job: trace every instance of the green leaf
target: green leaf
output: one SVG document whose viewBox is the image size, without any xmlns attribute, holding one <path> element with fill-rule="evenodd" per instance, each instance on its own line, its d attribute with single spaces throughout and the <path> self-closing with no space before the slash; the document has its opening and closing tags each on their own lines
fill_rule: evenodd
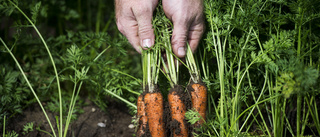
<svg viewBox="0 0 320 137">
<path fill-rule="evenodd" d="M 186 120 L 188 120 L 189 123 L 194 124 L 198 121 L 202 120 L 201 119 L 201 116 L 197 111 L 193 109 L 189 109 L 185 114 Z"/>
<path fill-rule="evenodd" d="M 41 5 L 41 1 L 37 3 L 36 3 L 34 7 L 31 8 L 31 12 L 32 16 L 31 19 L 34 24 L 36 24 L 37 19 L 38 15 Z"/>
</svg>

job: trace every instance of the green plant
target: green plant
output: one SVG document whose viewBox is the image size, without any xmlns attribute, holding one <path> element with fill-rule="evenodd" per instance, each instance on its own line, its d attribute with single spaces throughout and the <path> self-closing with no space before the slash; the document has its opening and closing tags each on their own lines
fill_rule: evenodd
<svg viewBox="0 0 320 137">
<path fill-rule="evenodd" d="M 6 116 L 4 116 L 3 120 L 4 118 L 3 123 L 3 135 L 1 136 L 6 137 L 18 137 L 19 133 L 18 135 L 15 131 L 11 131 L 6 133 L 5 126 L 6 128 L 6 123 L 5 119 L 6 121 Z"/>
<path fill-rule="evenodd" d="M 59 79 L 60 79 L 53 59 L 50 51 L 47 45 L 42 36 L 34 24 L 35 22 L 35 17 L 34 17 L 37 11 L 33 11 L 33 16 L 31 21 L 22 10 L 17 6 L 17 2 L 15 2 L 9 1 L 11 5 L 13 5 L 28 21 L 35 30 L 39 36 L 43 43 L 43 44 L 46 48 L 49 57 L 50 57 L 53 67 L 55 74 L 55 78 L 57 81 L 57 87 L 59 95 L 59 105 L 60 119 L 58 122 L 57 120 L 59 136 L 66 136 L 75 104 L 84 79 L 86 79 L 86 73 L 88 72 L 89 68 L 85 67 L 81 67 L 79 70 L 77 65 L 81 62 L 81 56 L 79 56 L 79 51 L 81 51 L 74 46 L 73 46 L 68 50 L 69 56 L 67 57 L 68 61 L 72 61 L 72 66 L 70 67 L 74 72 L 74 76 L 69 76 L 70 80 L 74 83 L 74 88 L 70 102 L 69 111 L 67 115 L 65 127 L 64 131 L 63 128 L 62 100 L 61 91 Z M 2 39 L 0 39 L 2 43 L 10 54 L 16 63 L 28 85 L 35 97 L 45 115 L 50 126 L 54 137 L 56 134 L 44 108 L 43 107 L 37 95 L 25 74 L 24 73 L 19 63 L 14 56 L 11 51 L 7 46 Z M 35 10 L 38 10 L 41 4 L 42 3 L 38 3 L 35 8 Z M 78 85 L 76 84 L 81 83 Z"/>
<path fill-rule="evenodd" d="M 107 105 L 106 96 L 115 97 L 121 99 L 129 104 L 132 114 L 136 110 L 136 106 L 132 103 L 141 92 L 140 86 L 141 80 L 130 75 L 128 73 L 133 71 L 138 72 L 139 69 L 133 70 L 125 66 L 130 65 L 134 66 L 137 64 L 130 61 L 133 55 L 125 50 L 128 43 L 123 36 L 119 35 L 119 32 L 114 31 L 116 28 L 113 19 L 112 8 L 103 8 L 105 3 L 107 7 L 112 7 L 112 2 L 102 0 L 98 2 L 94 2 L 76 1 L 77 7 L 72 6 L 71 2 L 57 2 L 53 0 L 48 0 L 30 3 L 24 2 L 1 0 L 0 8 L 1 14 L 5 13 L 7 19 L 14 20 L 15 24 L 8 28 L 18 29 L 14 36 L 14 42 L 11 42 L 10 35 L 10 30 L 5 29 L 5 35 L 0 35 L 3 39 L 2 44 L 13 45 L 9 48 L 20 64 L 30 83 L 29 87 L 33 87 L 34 92 L 42 102 L 49 104 L 44 108 L 59 116 L 57 122 L 58 136 L 66 136 L 69 124 L 75 117 L 75 114 L 81 113 L 81 109 L 79 108 L 82 104 L 79 98 L 79 94 L 80 90 L 84 91 L 101 109 L 106 110 Z M 15 64 L 11 62 L 3 59 L 12 56 L 9 54 L 1 54 L 0 60 L 10 67 Z M 27 96 L 28 92 L 31 96 L 31 91 L 27 89 L 24 100 L 20 100 L 25 104 L 25 102 L 31 103 L 36 101 L 36 99 L 32 99 Z M 17 84 L 17 86 L 26 86 L 25 79 L 22 77 L 17 80 L 24 82 L 24 85 Z M 65 21 L 73 25 L 69 28 L 61 23 Z M 95 12 L 99 14 L 96 19 L 92 19 L 90 14 L 95 15 Z M 5 53 L 10 52 L 2 45 L 1 50 Z M 23 46 L 28 46 L 28 52 L 22 52 Z M 30 33 L 35 32 L 39 35 L 40 40 Z M 52 19 L 57 21 L 53 27 L 50 23 Z M 15 100 L 19 94 L 11 92 Z M 89 7 L 100 5 L 98 9 L 92 9 Z M 91 32 L 90 28 L 95 28 L 96 32 Z M 21 12 L 23 11 L 30 11 L 30 18 L 27 17 L 29 12 Z M 86 87 L 82 87 L 84 80 L 86 83 Z M 47 33 L 44 35 L 40 35 L 42 31 Z M 139 56 L 132 59 L 140 60 Z M 46 94 L 53 94 L 49 98 Z M 2 110 L 0 115 L 6 114 Z M 50 51 L 53 56 L 48 56 Z M 106 25 L 103 23 L 107 19 Z M 56 66 L 56 70 L 51 68 Z M 55 63 L 48 64 L 50 61 Z M 135 74 L 139 77 L 139 73 Z M 5 95 L 11 96 L 9 93 Z M 52 129 L 52 134 L 55 134 Z M 43 26 L 47 27 L 45 30 Z M 19 108 L 18 110 L 23 111 Z"/>
<path fill-rule="evenodd" d="M 208 45 L 206 49 L 216 60 L 218 70 L 216 84 L 220 85 L 213 88 L 221 94 L 217 105 L 212 105 L 215 110 L 217 122 L 215 126 L 211 127 L 217 136 L 234 136 L 242 134 L 246 135 L 253 124 L 256 124 L 264 134 L 278 136 L 286 136 L 288 131 L 293 135 L 292 123 L 290 123 L 286 114 L 287 104 L 292 102 L 285 99 L 293 94 L 298 96 L 297 109 L 297 129 L 297 135 L 303 135 L 310 113 L 305 106 L 303 110 L 299 106 L 302 102 L 302 95 L 301 90 L 307 91 L 316 89 L 313 87 L 318 78 L 318 72 L 312 67 L 304 67 L 304 62 L 299 59 L 294 63 L 297 53 L 302 53 L 302 49 L 306 50 L 304 57 L 309 56 L 306 60 L 313 62 L 311 51 L 318 48 L 317 44 L 306 42 L 306 48 L 301 48 L 302 38 L 317 39 L 318 36 L 311 32 L 310 28 L 314 26 L 311 22 L 319 16 L 316 14 L 312 14 L 314 8 L 308 8 L 308 12 L 298 6 L 306 6 L 311 4 L 318 5 L 313 1 L 300 1 L 296 2 L 276 1 L 251 1 L 253 0 L 239 1 L 216 1 L 215 2 L 205 1 L 206 12 L 209 28 L 206 40 Z M 268 102 L 272 108 L 269 111 L 267 103 L 259 106 L 254 105 L 262 99 L 269 99 L 274 97 L 278 97 Z M 295 27 L 291 28 L 290 23 L 285 19 L 298 18 L 305 17 L 309 19 L 295 19 L 299 22 Z M 241 116 L 240 112 L 245 108 L 253 106 L 250 112 Z M 288 13 L 288 6 L 290 10 L 297 9 L 301 15 L 295 15 L 294 11 Z M 267 118 L 262 113 L 264 108 L 267 108 Z M 306 30 L 303 35 L 299 29 L 300 27 Z M 209 97 L 209 102 L 215 102 L 213 97 Z M 294 61 L 286 63 L 280 60 L 287 60 Z M 271 124 L 272 131 L 269 130 L 268 122 Z M 252 123 L 248 123 L 249 119 L 253 119 Z M 302 15 L 304 13 L 309 14 L 309 16 Z M 309 26 L 303 24 L 310 22 Z M 245 127 L 247 130 L 241 133 Z M 219 126 L 218 131 L 214 128 Z M 303 85 L 309 85 L 305 87 L 300 87 Z M 294 47 L 297 42 L 297 49 Z M 247 99 L 249 95 L 252 99 Z M 308 103 L 304 102 L 304 106 Z M 299 112 L 303 112 L 302 116 Z M 203 69 L 204 73 L 207 70 Z M 258 119 L 262 120 L 259 123 Z M 290 27 L 283 27 L 287 25 Z"/>
<path fill-rule="evenodd" d="M 21 134 L 25 135 L 32 131 L 33 131 L 33 122 L 29 122 L 31 123 L 26 123 L 28 124 L 24 125 L 23 129 L 23 133 Z"/>
<path fill-rule="evenodd" d="M 207 118 L 202 127 L 196 129 L 197 133 L 193 136 L 320 136 L 319 108 L 319 86 L 320 50 L 319 43 L 320 39 L 319 26 L 319 0 L 227 0 L 204 0 L 207 23 L 207 31 L 197 53 L 193 57 L 191 51 L 187 50 L 186 62 L 181 61 L 170 52 L 164 53 L 170 56 L 171 63 L 160 61 L 175 69 L 170 72 L 164 68 L 166 76 L 158 75 L 159 90 L 166 94 L 168 87 L 165 78 L 170 81 L 170 86 L 184 82 L 189 75 L 184 75 L 185 65 L 191 76 L 191 81 L 197 81 L 201 79 L 208 87 L 208 105 Z M 44 109 L 49 110 L 58 116 L 57 136 L 65 136 L 68 125 L 81 111 L 82 102 L 79 92 L 87 96 L 103 110 L 107 111 L 108 99 L 112 98 L 125 102 L 129 108 L 132 115 L 137 112 L 137 106 L 133 103 L 143 91 L 142 84 L 151 86 L 155 77 L 143 76 L 143 72 L 157 72 L 141 64 L 141 57 L 146 57 L 150 55 L 145 53 L 141 56 L 132 51 L 125 37 L 118 33 L 114 20 L 113 1 L 106 0 L 92 1 L 73 0 L 67 1 L 45 0 L 38 2 L 0 0 L 1 24 L 0 30 L 5 33 L 0 34 L 2 44 L 10 45 L 7 50 L 4 46 L 0 46 L 0 62 L 0 94 L 1 98 L 0 117 L 1 124 L 4 117 L 11 118 L 22 112 L 24 108 L 37 101 L 30 95 L 36 93 L 41 102 L 48 104 Z M 164 45 L 170 45 L 170 36 L 172 24 L 165 18 L 155 17 L 153 21 L 156 38 L 155 48 L 172 49 Z M 192 124 L 199 119 L 197 112 L 189 110 L 185 116 Z M 19 67 L 14 67 L 9 50 L 14 55 L 23 72 L 18 71 Z M 42 40 L 36 37 L 38 32 L 47 32 Z M 7 132 L 3 131 L 3 136 L 8 135 L 17 136 L 16 131 Z M 52 55 L 51 59 L 48 55 L 48 47 Z M 53 67 L 52 58 L 56 67 L 56 73 Z M 29 85 L 26 79 L 21 74 L 25 74 L 29 81 Z M 32 86 L 34 93 L 27 86 Z M 50 131 L 42 131 L 49 134 Z M 35 25 L 38 31 L 34 30 Z M 25 15 L 31 19 L 26 19 Z"/>
<path fill-rule="evenodd" d="M 194 124 L 198 121 L 200 121 L 201 118 L 199 113 L 195 110 L 191 109 L 190 109 L 186 112 L 185 117 L 186 115 L 186 121 L 187 119 L 189 123 Z"/>
<path fill-rule="evenodd" d="M 0 82 L 0 94 L 1 98 L 0 99 L 1 103 L 0 108 L 0 117 L 1 115 L 0 121 L 4 120 L 3 117 L 7 115 L 11 117 L 12 116 L 17 113 L 22 113 L 23 105 L 26 105 L 24 101 L 22 101 L 30 97 L 30 90 L 28 90 L 26 82 L 23 78 L 19 76 L 19 72 L 13 70 L 11 67 L 7 66 L 0 66 L 1 71 L 0 76 L 2 78 Z"/>
<path fill-rule="evenodd" d="M 20 135 L 18 134 L 14 131 L 11 131 L 3 135 L 3 137 L 18 137 Z"/>
</svg>

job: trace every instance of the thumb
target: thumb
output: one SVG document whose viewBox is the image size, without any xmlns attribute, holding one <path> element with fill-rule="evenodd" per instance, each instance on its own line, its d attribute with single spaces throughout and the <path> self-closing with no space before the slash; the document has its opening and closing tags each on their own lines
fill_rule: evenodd
<svg viewBox="0 0 320 137">
<path fill-rule="evenodd" d="M 152 16 L 153 10 L 151 9 L 144 9 L 146 10 L 141 10 L 141 15 L 136 15 L 136 17 L 138 25 L 138 33 L 140 41 L 140 45 L 143 49 L 150 48 L 154 43 L 154 34 L 152 26 Z"/>
<path fill-rule="evenodd" d="M 183 24 L 178 23 L 174 23 L 174 27 L 172 35 L 172 47 L 173 51 L 177 57 L 181 58 L 185 57 L 186 53 L 186 45 L 188 32 L 188 28 L 186 24 L 182 23 Z"/>
</svg>

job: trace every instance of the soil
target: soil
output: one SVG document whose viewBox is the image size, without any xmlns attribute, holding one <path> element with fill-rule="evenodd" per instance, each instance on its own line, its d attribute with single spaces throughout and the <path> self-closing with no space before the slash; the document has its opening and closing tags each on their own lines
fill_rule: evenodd
<svg viewBox="0 0 320 137">
<path fill-rule="evenodd" d="M 133 117 L 129 114 L 127 107 L 123 104 L 118 102 L 112 101 L 108 101 L 110 102 L 107 109 L 108 112 L 104 112 L 98 108 L 95 104 L 88 100 L 86 100 L 87 105 L 83 107 L 84 113 L 80 114 L 76 120 L 71 123 L 68 133 L 67 137 L 130 137 L 134 135 L 134 129 L 131 122 Z M 15 116 L 8 121 L 6 127 L 6 131 L 15 130 L 20 136 L 31 137 L 49 137 L 49 135 L 36 129 L 36 127 L 40 127 L 41 130 L 48 131 L 52 133 L 49 125 L 45 117 L 38 104 L 35 104 L 23 111 L 23 114 Z M 34 130 L 24 135 L 23 132 L 23 126 L 30 122 L 34 122 Z M 56 128 L 56 123 L 53 121 L 55 118 L 53 114 L 47 111 L 49 117 L 52 121 L 53 127 Z M 105 125 L 105 127 L 98 126 L 98 122 L 101 125 Z"/>
</svg>

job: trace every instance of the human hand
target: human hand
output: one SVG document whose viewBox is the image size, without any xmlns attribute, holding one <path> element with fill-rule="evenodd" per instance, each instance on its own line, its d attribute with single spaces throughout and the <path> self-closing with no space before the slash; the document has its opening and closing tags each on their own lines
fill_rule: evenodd
<svg viewBox="0 0 320 137">
<path fill-rule="evenodd" d="M 204 31 L 204 27 L 203 4 L 203 0 L 162 0 L 163 8 L 164 11 L 166 15 L 173 23 L 173 30 L 171 42 L 172 44 L 173 51 L 176 55 L 176 56 L 181 58 L 185 56 L 186 54 L 186 42 L 188 42 L 193 53 L 196 49 Z"/>
<path fill-rule="evenodd" d="M 145 49 L 147 47 L 151 47 L 154 43 L 154 33 L 152 27 L 152 20 L 153 12 L 158 3 L 158 0 L 115 0 L 116 14 L 116 20 L 117 26 L 119 30 L 128 40 L 135 49 L 140 53 L 141 53 L 141 47 Z"/>
</svg>

